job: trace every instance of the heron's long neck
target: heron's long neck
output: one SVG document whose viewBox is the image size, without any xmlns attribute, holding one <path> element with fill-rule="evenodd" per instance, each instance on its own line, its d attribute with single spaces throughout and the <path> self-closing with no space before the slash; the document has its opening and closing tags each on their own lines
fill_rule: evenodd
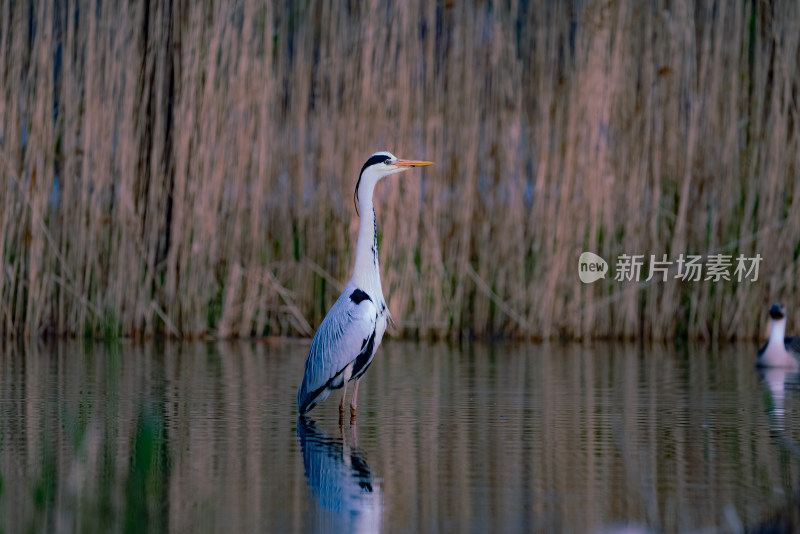
<svg viewBox="0 0 800 534">
<path fill-rule="evenodd" d="M 360 192 L 358 200 L 360 215 L 360 227 L 357 241 L 355 266 L 352 279 L 358 287 L 363 288 L 369 293 L 375 292 L 382 297 L 382 290 L 379 270 L 376 219 L 372 197 L 373 189 L 366 187 Z"/>
<path fill-rule="evenodd" d="M 785 334 L 786 318 L 784 317 L 783 319 L 771 321 L 770 335 L 769 344 L 775 343 L 779 347 L 783 347 Z"/>
</svg>

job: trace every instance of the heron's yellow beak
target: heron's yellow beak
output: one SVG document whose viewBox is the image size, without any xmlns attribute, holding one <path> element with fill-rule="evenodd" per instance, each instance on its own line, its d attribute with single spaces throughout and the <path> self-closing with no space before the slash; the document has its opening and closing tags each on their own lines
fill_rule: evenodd
<svg viewBox="0 0 800 534">
<path fill-rule="evenodd" d="M 396 159 L 393 163 L 394 166 L 401 167 L 417 167 L 433 165 L 435 163 L 428 161 L 414 160 Z"/>
</svg>

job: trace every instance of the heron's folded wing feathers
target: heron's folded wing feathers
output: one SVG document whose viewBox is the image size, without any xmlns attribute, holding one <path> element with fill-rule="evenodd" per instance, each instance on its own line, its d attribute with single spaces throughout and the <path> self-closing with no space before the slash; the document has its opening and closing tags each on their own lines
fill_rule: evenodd
<svg viewBox="0 0 800 534">
<path fill-rule="evenodd" d="M 370 299 L 364 299 L 357 303 L 350 299 L 347 291 L 336 302 L 319 327 L 312 342 L 306 363 L 305 375 L 301 389 L 301 396 L 310 394 L 322 388 L 360 354 L 361 350 L 375 329 L 377 314 L 377 308 Z"/>
<path fill-rule="evenodd" d="M 785 337 L 785 347 L 789 350 L 794 352 L 800 354 L 800 337 Z"/>
</svg>

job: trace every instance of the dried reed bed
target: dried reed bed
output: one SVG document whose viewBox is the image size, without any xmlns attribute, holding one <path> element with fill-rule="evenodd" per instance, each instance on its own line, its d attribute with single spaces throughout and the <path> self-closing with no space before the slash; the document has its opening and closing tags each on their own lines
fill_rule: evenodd
<svg viewBox="0 0 800 534">
<path fill-rule="evenodd" d="M 361 162 L 378 148 L 436 161 L 437 166 L 380 185 L 377 194 L 384 290 L 403 333 L 418 336 L 651 337 L 751 338 L 762 335 L 766 305 L 779 298 L 796 310 L 800 224 L 797 120 L 800 12 L 795 2 L 641 4 L 616 2 L 581 4 L 509 2 L 501 8 L 488 4 L 363 2 L 344 7 L 328 2 L 108 3 L 4 3 L 0 12 L 0 233 L 0 321 L 4 335 L 310 335 L 352 270 L 356 228 L 351 196 Z M 616 282 L 609 279 L 587 286 L 577 280 L 577 257 L 587 249 L 613 261 L 621 254 L 726 254 L 764 257 L 757 282 Z M 800 328 L 800 313 L 790 314 L 791 327 Z"/>
</svg>

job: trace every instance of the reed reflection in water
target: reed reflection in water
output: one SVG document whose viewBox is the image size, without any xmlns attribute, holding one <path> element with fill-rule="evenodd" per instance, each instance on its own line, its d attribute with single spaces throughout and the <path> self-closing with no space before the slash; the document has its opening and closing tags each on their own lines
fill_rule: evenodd
<svg viewBox="0 0 800 534">
<path fill-rule="evenodd" d="M 614 525 L 635 524 L 666 532 L 757 524 L 797 495 L 800 406 L 796 377 L 754 371 L 755 345 L 682 349 L 613 344 L 573 345 L 467 345 L 461 348 L 387 341 L 360 387 L 358 426 L 339 428 L 337 401 L 315 407 L 310 421 L 297 419 L 295 401 L 308 344 L 152 344 L 143 346 L 67 343 L 4 349 L 0 355 L 0 531 L 61 531 L 252 532 L 363 531 L 406 532 L 449 531 L 535 532 L 540 531 L 586 532 Z"/>
</svg>

